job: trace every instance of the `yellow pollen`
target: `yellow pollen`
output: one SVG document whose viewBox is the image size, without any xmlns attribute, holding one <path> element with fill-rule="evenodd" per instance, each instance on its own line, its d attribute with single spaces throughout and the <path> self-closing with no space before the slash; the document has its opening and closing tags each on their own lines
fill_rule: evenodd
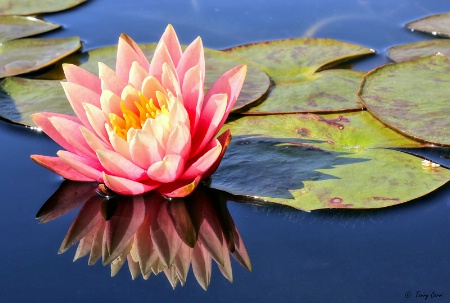
<svg viewBox="0 0 450 303">
<path fill-rule="evenodd" d="M 161 114 L 170 115 L 166 105 L 167 103 L 167 97 L 163 93 L 157 92 L 156 93 L 157 98 L 160 104 L 164 104 L 159 108 L 154 104 L 152 99 L 148 99 L 139 92 L 139 101 L 135 101 L 134 104 L 136 107 L 137 111 L 127 108 L 123 100 L 120 102 L 120 106 L 122 113 L 122 117 L 116 114 L 112 113 L 109 114 L 110 122 L 114 132 L 125 140 L 127 136 L 128 130 L 131 128 L 137 129 L 141 129 L 147 119 L 151 118 L 153 119 L 157 117 L 157 115 Z"/>
</svg>

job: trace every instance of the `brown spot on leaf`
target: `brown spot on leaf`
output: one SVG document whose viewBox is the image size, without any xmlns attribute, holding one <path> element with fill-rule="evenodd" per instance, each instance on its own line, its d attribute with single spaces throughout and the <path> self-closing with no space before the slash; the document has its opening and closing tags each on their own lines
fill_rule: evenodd
<svg viewBox="0 0 450 303">
<path fill-rule="evenodd" d="M 306 137 L 310 135 L 310 130 L 306 128 L 298 128 L 297 130 L 297 134 L 303 137 Z"/>
</svg>

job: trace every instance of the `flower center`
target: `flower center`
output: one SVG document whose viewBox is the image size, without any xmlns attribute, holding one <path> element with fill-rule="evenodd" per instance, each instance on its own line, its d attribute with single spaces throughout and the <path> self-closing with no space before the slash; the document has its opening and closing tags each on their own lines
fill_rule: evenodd
<svg viewBox="0 0 450 303">
<path fill-rule="evenodd" d="M 127 140 L 127 136 L 128 130 L 132 128 L 137 129 L 141 129 L 147 119 L 155 119 L 159 115 L 163 114 L 168 116 L 169 112 L 166 105 L 167 103 L 167 98 L 162 92 L 156 91 L 156 97 L 160 106 L 159 107 L 155 105 L 152 98 L 148 99 L 139 92 L 138 94 L 139 100 L 135 101 L 133 106 L 127 106 L 125 102 L 121 99 L 120 106 L 122 113 L 122 117 L 116 114 L 112 113 L 109 114 L 110 123 L 113 128 L 113 131 L 125 140 Z"/>
</svg>

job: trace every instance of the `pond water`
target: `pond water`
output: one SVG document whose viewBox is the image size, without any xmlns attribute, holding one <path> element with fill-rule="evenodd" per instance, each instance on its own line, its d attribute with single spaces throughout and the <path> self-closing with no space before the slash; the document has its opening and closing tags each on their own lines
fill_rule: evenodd
<svg viewBox="0 0 450 303">
<path fill-rule="evenodd" d="M 2 290 L 0 296 L 1 302 L 41 302 L 45 301 L 88 302 L 99 300 L 109 302 L 156 301 L 181 302 L 403 302 L 423 300 L 425 295 L 433 295 L 436 302 L 449 302 L 450 295 L 450 185 L 409 203 L 385 209 L 361 211 L 325 210 L 308 213 L 277 206 L 258 206 L 229 202 L 228 208 L 247 248 L 253 268 L 251 273 L 232 260 L 234 283 L 229 283 L 214 265 L 210 285 L 206 293 L 197 283 L 191 271 L 184 286 L 173 289 L 163 274 L 145 281 L 141 277 L 132 282 L 128 269 L 124 268 L 114 278 L 110 278 L 110 268 L 100 265 L 88 266 L 86 258 L 73 263 L 74 248 L 58 256 L 57 251 L 76 213 L 71 213 L 47 224 L 39 225 L 35 217 L 37 211 L 61 184 L 59 177 L 33 163 L 29 158 L 30 154 L 54 154 L 60 148 L 43 134 L 0 121 L 1 154 L 2 162 L 0 196 L 0 212 L 3 216 L 0 225 L 4 243 L 0 246 Z M 182 43 L 188 43 L 200 34 L 206 47 L 220 49 L 251 42 L 304 36 L 325 37 L 356 43 L 375 49 L 378 55 L 356 62 L 356 69 L 368 70 L 388 61 L 385 50 L 391 46 L 432 38 L 406 29 L 403 24 L 430 14 L 450 11 L 450 4 L 440 0 L 425 0 L 373 1 L 369 0 L 323 1 L 198 1 L 92 0 L 74 9 L 44 16 L 46 20 L 62 24 L 64 29 L 43 35 L 49 37 L 80 36 L 86 49 L 115 44 L 121 32 L 125 32 L 139 42 L 156 42 L 169 22 L 173 24 Z"/>
</svg>

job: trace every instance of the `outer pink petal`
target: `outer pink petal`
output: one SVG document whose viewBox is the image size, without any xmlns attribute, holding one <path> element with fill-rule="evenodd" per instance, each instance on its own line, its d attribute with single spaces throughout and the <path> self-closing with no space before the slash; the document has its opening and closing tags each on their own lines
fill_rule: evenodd
<svg viewBox="0 0 450 303">
<path fill-rule="evenodd" d="M 116 74 L 116 72 L 103 63 L 99 62 L 98 64 L 99 70 L 99 76 L 101 80 L 102 91 L 107 90 L 108 90 L 112 91 L 115 95 L 120 96 L 122 92 L 122 91 L 127 84 L 127 82 L 125 81 Z"/>
<path fill-rule="evenodd" d="M 100 107 L 100 95 L 84 87 L 74 83 L 62 82 L 62 85 L 65 91 L 67 97 L 75 113 L 81 121 L 87 128 L 92 129 L 91 127 L 84 108 L 82 103 L 88 103 L 98 107 Z"/>
<path fill-rule="evenodd" d="M 198 65 L 200 69 L 200 73 L 202 77 L 202 82 L 204 82 L 205 72 L 205 63 L 204 52 L 201 38 L 199 37 L 193 41 L 187 48 L 184 52 L 177 67 L 177 72 L 180 85 L 183 87 L 184 83 L 185 75 L 189 69 L 197 65 Z"/>
<path fill-rule="evenodd" d="M 161 77 L 162 84 L 165 89 L 170 91 L 174 96 L 182 98 L 181 97 L 181 90 L 177 75 L 174 72 L 169 66 L 167 63 L 164 63 L 162 69 L 163 71 Z"/>
<path fill-rule="evenodd" d="M 211 166 L 207 172 L 203 174 L 203 178 L 206 178 L 210 176 L 216 171 L 219 166 L 222 159 L 231 140 L 231 134 L 230 130 L 227 130 L 218 137 L 217 139 L 220 143 L 222 147 L 221 152 L 215 163 Z"/>
<path fill-rule="evenodd" d="M 85 110 L 87 118 L 90 123 L 90 125 L 92 128 L 96 133 L 104 142 L 108 142 L 108 136 L 107 132 L 105 128 L 105 124 L 109 122 L 107 119 L 106 114 L 99 108 L 91 104 L 87 103 L 83 103 L 83 106 Z"/>
<path fill-rule="evenodd" d="M 121 34 L 118 44 L 117 56 L 116 67 L 116 72 L 119 77 L 123 79 L 123 81 L 128 82 L 129 72 L 134 61 L 137 61 L 145 70 L 149 70 L 149 64 L 147 59 L 145 55 L 140 48 L 130 37 L 125 34 Z"/>
<path fill-rule="evenodd" d="M 105 150 L 97 150 L 97 155 L 99 160 L 102 165 L 110 174 L 128 179 L 135 180 L 139 180 L 148 179 L 146 170 L 141 168 L 118 153 L 113 151 L 103 149 Z"/>
<path fill-rule="evenodd" d="M 169 183 L 174 181 L 179 178 L 182 173 L 184 169 L 184 159 L 179 155 L 175 155 L 171 154 L 165 156 L 162 160 L 154 163 L 150 166 L 147 172 L 148 176 L 153 180 L 163 183 Z"/>
<path fill-rule="evenodd" d="M 76 171 L 82 175 L 94 180 L 101 182 L 102 180 L 102 172 L 103 168 L 98 161 L 84 157 L 65 151 L 60 150 L 56 153 L 60 158 Z"/>
<path fill-rule="evenodd" d="M 166 184 L 162 184 L 159 188 L 158 186 L 158 191 L 162 194 L 168 197 L 176 198 L 176 197 L 180 198 L 188 196 L 191 193 L 195 190 L 201 180 L 201 179 L 200 175 L 194 179 L 186 180 L 177 180 L 171 183 Z"/>
<path fill-rule="evenodd" d="M 217 128 L 221 128 L 227 118 L 229 113 L 235 104 L 241 90 L 245 77 L 247 70 L 247 65 L 240 65 L 228 71 L 219 78 L 212 86 L 204 98 L 207 100 L 214 94 L 226 93 L 228 96 L 228 101 L 227 105 L 226 112 L 221 122 Z"/>
<path fill-rule="evenodd" d="M 187 168 L 183 174 L 179 179 L 190 179 L 195 178 L 198 176 L 202 176 L 210 169 L 212 165 L 214 165 L 221 154 L 222 147 L 218 140 L 213 140 L 211 144 L 204 149 L 207 151 L 202 151 L 197 157 L 189 161 L 186 166 Z"/>
<path fill-rule="evenodd" d="M 78 153 L 94 159 L 97 157 L 94 152 L 91 148 L 87 143 L 82 134 L 80 128 L 82 125 L 76 122 L 60 117 L 52 117 L 48 118 L 55 128 L 67 142 L 69 144 L 79 151 Z"/>
<path fill-rule="evenodd" d="M 59 117 L 64 118 L 70 120 L 74 122 L 81 123 L 81 121 L 76 117 L 71 116 L 62 114 L 54 113 L 42 112 L 31 115 L 31 119 L 52 139 L 62 147 L 67 150 L 72 152 L 76 152 L 75 148 L 70 144 L 64 138 L 56 129 L 50 121 L 49 118 L 52 117 Z"/>
<path fill-rule="evenodd" d="M 80 130 L 85 139 L 87 144 L 90 146 L 93 151 L 95 151 L 99 149 L 112 149 L 112 147 L 110 143 L 106 143 L 102 140 L 95 134 L 93 132 L 82 126 L 81 128 L 80 126 Z"/>
<path fill-rule="evenodd" d="M 182 88 L 183 102 L 185 108 L 188 114 L 190 122 L 190 128 L 194 134 L 195 132 L 203 105 L 204 93 L 204 84 L 202 80 L 201 68 L 197 65 L 187 71 L 185 77 Z"/>
<path fill-rule="evenodd" d="M 227 94 L 217 94 L 211 96 L 207 101 L 202 111 L 200 119 L 192 141 L 192 155 L 194 156 L 198 154 L 213 138 L 217 133 L 219 126 L 224 115 L 226 110 L 227 102 Z"/>
<path fill-rule="evenodd" d="M 182 53 L 181 47 L 178 38 L 174 29 L 172 25 L 170 24 L 166 27 L 165 31 L 162 36 L 161 39 L 165 44 L 168 50 L 173 62 L 175 66 L 177 66 L 181 57 Z"/>
<path fill-rule="evenodd" d="M 101 93 L 101 83 L 99 77 L 78 66 L 71 64 L 64 64 L 62 65 L 64 72 L 65 76 L 68 82 L 75 83 L 85 87 L 99 94 Z"/>
<path fill-rule="evenodd" d="M 106 186 L 110 189 L 119 194 L 126 195 L 137 195 L 145 193 L 150 191 L 158 187 L 161 183 L 150 181 L 150 180 L 143 182 L 139 182 L 119 177 L 109 175 L 103 172 L 103 178 Z"/>
<path fill-rule="evenodd" d="M 69 180 L 78 181 L 96 181 L 93 179 L 85 176 L 81 174 L 76 171 L 59 157 L 54 157 L 39 155 L 31 155 L 31 159 L 42 166 L 50 170 L 64 178 Z"/>
</svg>

